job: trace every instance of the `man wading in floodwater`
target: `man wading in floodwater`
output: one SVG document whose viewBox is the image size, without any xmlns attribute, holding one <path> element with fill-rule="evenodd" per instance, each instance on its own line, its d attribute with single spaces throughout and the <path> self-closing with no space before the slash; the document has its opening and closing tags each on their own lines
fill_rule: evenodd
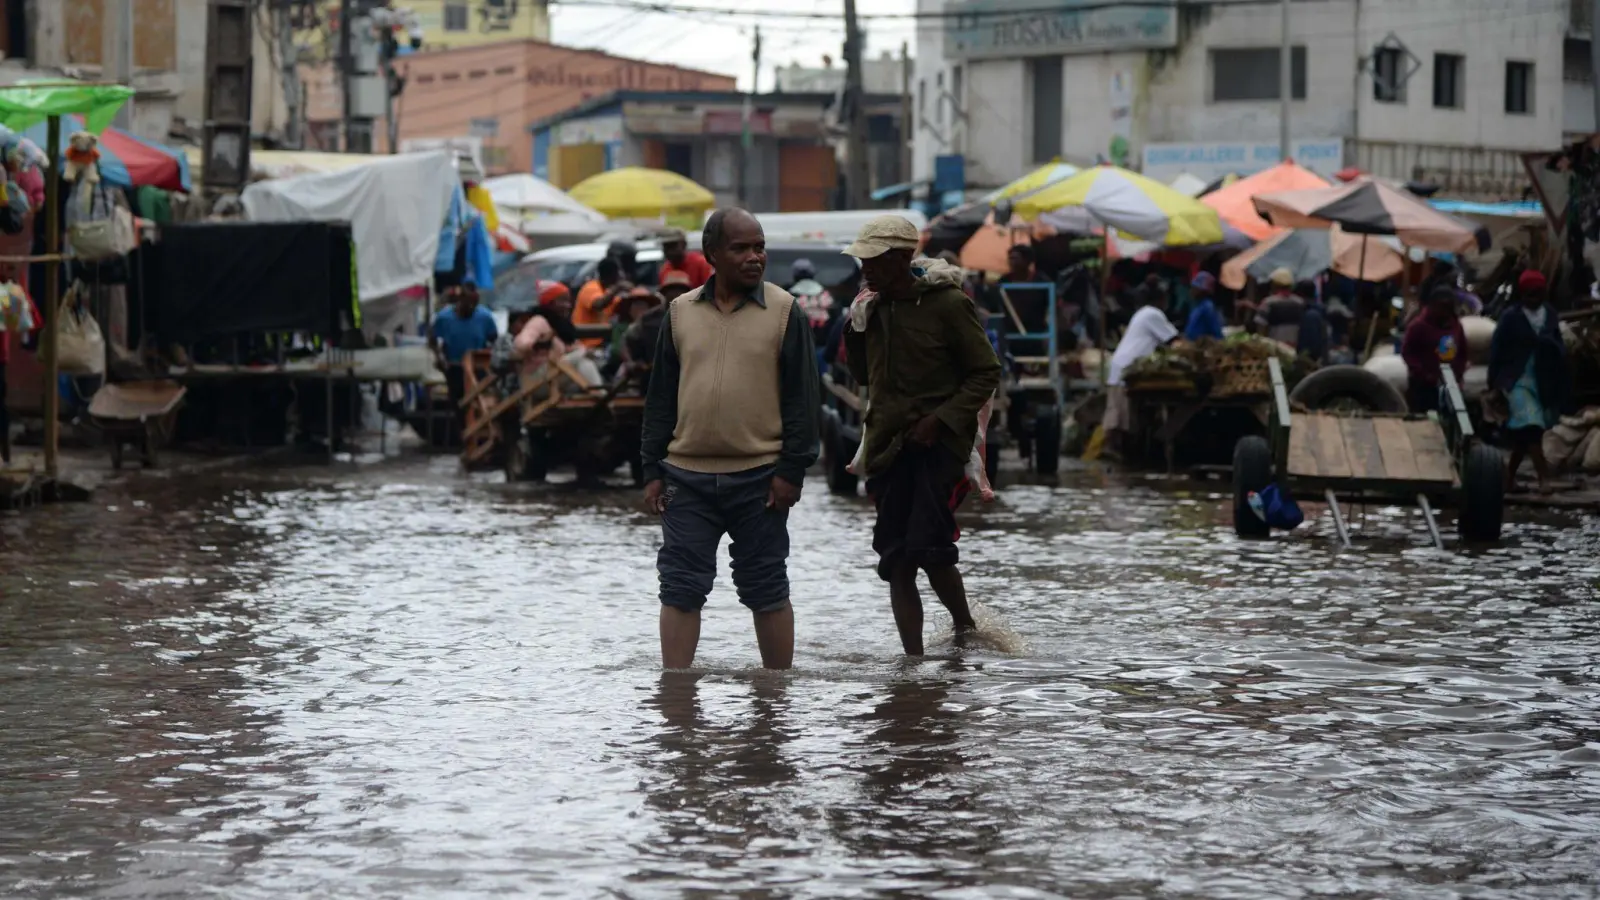
<svg viewBox="0 0 1600 900">
<path fill-rule="evenodd" d="M 790 293 L 764 281 L 766 253 L 763 229 L 751 214 L 738 208 L 715 211 L 704 226 L 703 248 L 715 271 L 706 283 L 671 302 L 661 327 L 648 386 L 642 437 L 646 507 L 661 516 L 664 540 L 658 556 L 662 658 L 665 669 L 687 668 L 693 664 L 700 631 L 700 612 L 712 587 L 720 537 L 729 534 L 732 576 L 741 603 L 751 610 L 764 667 L 784 670 L 793 664 L 794 623 L 786 564 L 789 551 L 788 510 L 799 500 L 804 473 L 816 459 L 819 378 L 809 324 Z"/>
<path fill-rule="evenodd" d="M 863 330 L 845 329 L 847 362 L 856 380 L 867 387 L 870 401 L 863 440 L 867 491 L 878 507 L 872 547 L 880 555 L 879 576 L 889 583 L 893 614 L 906 654 L 923 654 L 923 610 L 916 582 L 919 569 L 927 572 L 930 585 L 950 613 L 957 636 L 975 629 L 958 563 L 956 509 L 969 486 L 963 469 L 975 443 L 979 411 L 999 386 L 1001 367 L 972 303 L 959 287 L 925 275 L 934 261 L 912 261 L 920 240 L 916 228 L 902 217 L 882 216 L 869 221 L 845 253 L 861 260 L 867 289 L 876 294 Z"/>
</svg>

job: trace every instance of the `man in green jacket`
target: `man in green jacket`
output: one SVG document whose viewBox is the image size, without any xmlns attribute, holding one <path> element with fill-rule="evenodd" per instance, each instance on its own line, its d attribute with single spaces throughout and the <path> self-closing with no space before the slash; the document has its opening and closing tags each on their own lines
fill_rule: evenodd
<svg viewBox="0 0 1600 900">
<path fill-rule="evenodd" d="M 914 258 L 920 239 L 916 227 L 902 217 L 888 215 L 870 220 L 845 253 L 861 260 L 866 288 L 876 294 L 862 332 L 845 328 L 847 363 L 857 381 L 867 386 L 870 401 L 863 436 L 867 491 L 878 509 L 872 545 L 880 557 L 879 576 L 889 583 L 893 612 L 906 654 L 923 654 L 923 610 L 916 582 L 918 569 L 927 571 L 930 585 L 950 613 L 958 636 L 975 628 L 958 565 L 959 528 L 953 513 L 970 487 L 963 471 L 976 437 L 978 412 L 999 386 L 1001 366 L 971 301 L 960 287 L 960 271 L 936 260 Z"/>
</svg>

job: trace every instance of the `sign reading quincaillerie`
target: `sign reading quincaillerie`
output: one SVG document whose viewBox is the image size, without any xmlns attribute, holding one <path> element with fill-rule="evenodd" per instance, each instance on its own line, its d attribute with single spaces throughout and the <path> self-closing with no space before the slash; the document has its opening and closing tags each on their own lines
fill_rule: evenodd
<svg viewBox="0 0 1600 900">
<path fill-rule="evenodd" d="M 1107 5 L 1106 0 L 960 0 L 949 5 L 945 39 L 946 56 L 969 59 L 1099 52 L 1118 50 L 1171 48 L 1177 46 L 1177 14 L 1175 5 Z"/>
</svg>

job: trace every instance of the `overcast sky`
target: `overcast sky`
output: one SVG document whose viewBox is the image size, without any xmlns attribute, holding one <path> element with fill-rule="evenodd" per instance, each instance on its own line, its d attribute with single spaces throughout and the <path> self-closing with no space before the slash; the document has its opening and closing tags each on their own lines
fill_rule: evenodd
<svg viewBox="0 0 1600 900">
<path fill-rule="evenodd" d="M 788 11 L 840 13 L 838 20 L 756 18 L 734 14 L 726 16 L 684 13 L 664 14 L 623 9 L 574 6 L 558 3 L 551 5 L 553 41 L 560 44 L 601 49 L 615 54 L 736 75 L 741 89 L 749 89 L 751 76 L 752 27 L 760 24 L 763 46 L 760 90 L 772 90 L 774 66 L 797 62 L 806 66 L 820 66 L 824 54 L 831 55 L 839 65 L 844 32 L 841 0 L 685 0 L 684 5 L 699 7 L 738 7 Z M 886 52 L 898 54 L 902 42 L 909 42 L 914 56 L 916 22 L 908 19 L 863 22 L 869 59 Z M 906 13 L 914 11 L 915 0 L 858 0 L 859 14 Z"/>
</svg>

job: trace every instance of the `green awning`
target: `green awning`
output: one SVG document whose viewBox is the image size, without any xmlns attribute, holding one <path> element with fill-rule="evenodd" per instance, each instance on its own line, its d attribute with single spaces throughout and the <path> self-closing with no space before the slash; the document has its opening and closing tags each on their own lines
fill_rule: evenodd
<svg viewBox="0 0 1600 900">
<path fill-rule="evenodd" d="M 49 81 L 0 86 L 0 124 L 20 132 L 54 115 L 76 114 L 83 117 L 87 130 L 97 134 L 110 125 L 117 111 L 135 93 L 132 88 L 120 85 L 82 84 L 60 81 Z"/>
</svg>

